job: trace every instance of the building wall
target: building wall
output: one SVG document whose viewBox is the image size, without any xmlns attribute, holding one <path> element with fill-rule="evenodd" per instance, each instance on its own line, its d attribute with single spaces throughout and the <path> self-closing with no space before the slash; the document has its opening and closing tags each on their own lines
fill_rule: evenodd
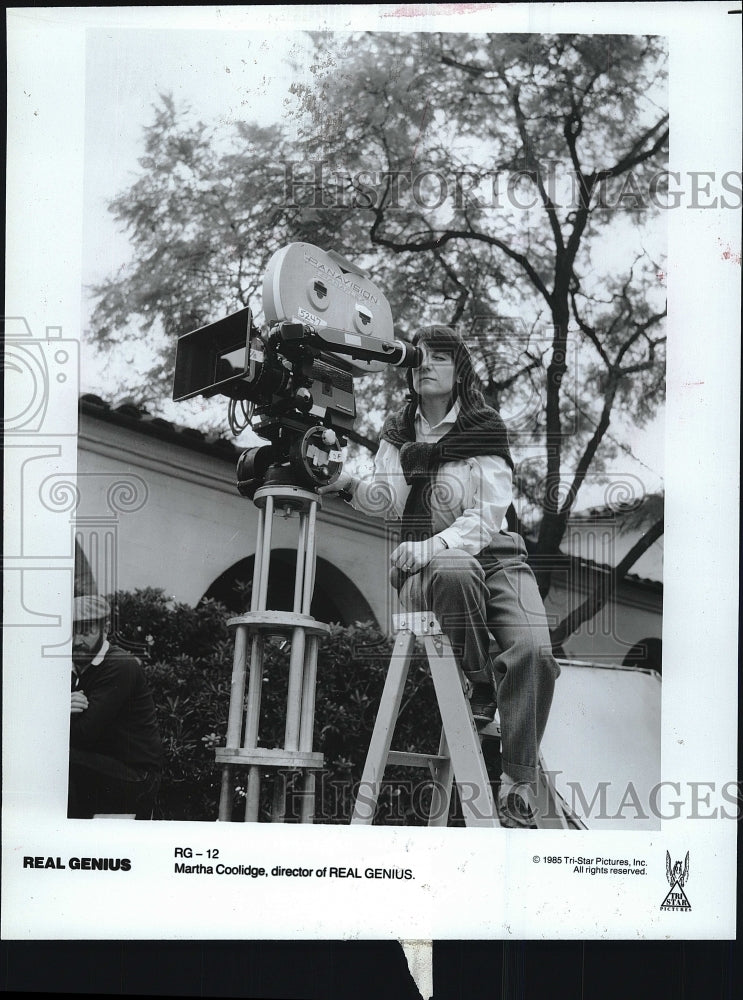
<svg viewBox="0 0 743 1000">
<path fill-rule="evenodd" d="M 586 622 L 565 641 L 563 647 L 568 657 L 600 663 L 607 662 L 621 662 L 632 647 L 641 640 L 651 638 L 662 639 L 662 595 L 652 591 L 647 593 L 636 587 L 630 585 L 620 588 L 616 599 L 607 603 L 603 609 L 592 619 Z M 581 602 L 586 593 L 581 589 L 570 590 L 558 584 L 552 587 L 545 604 L 550 627 L 557 625 L 569 610 Z"/>
<path fill-rule="evenodd" d="M 258 515 L 255 506 L 236 492 L 234 457 L 220 458 L 83 413 L 79 432 L 77 534 L 101 590 L 159 587 L 179 601 L 196 604 L 221 575 L 241 561 L 254 555 Z M 318 566 L 316 590 L 331 589 L 344 621 L 365 620 L 372 615 L 383 629 L 390 628 L 393 596 L 388 584 L 389 548 L 384 522 L 367 519 L 336 498 L 325 498 L 318 519 L 317 544 Z M 626 584 L 607 607 L 566 641 L 565 652 L 576 659 L 621 662 L 629 648 L 642 638 L 661 637 L 662 595 L 647 588 Z M 550 624 L 556 624 L 585 593 L 584 580 L 557 578 L 546 603 Z M 298 519 L 274 516 L 274 546 L 287 557 L 296 547 Z"/>
<path fill-rule="evenodd" d="M 83 415 L 79 434 L 77 523 L 81 544 L 91 563 L 100 589 L 132 589 L 145 586 L 161 588 L 181 602 L 195 604 L 223 572 L 255 552 L 258 513 L 255 505 L 236 492 L 234 461 L 204 454 Z M 346 579 L 356 585 L 378 623 L 384 625 L 388 611 L 387 552 L 383 522 L 371 524 L 337 498 L 325 498 L 318 520 L 317 558 L 335 568 L 333 586 Z M 298 518 L 273 517 L 273 544 L 278 550 L 296 549 Z M 115 567 L 103 550 L 115 549 Z M 317 588 L 326 584 L 318 570 Z M 362 607 L 350 618 L 364 617 Z"/>
</svg>

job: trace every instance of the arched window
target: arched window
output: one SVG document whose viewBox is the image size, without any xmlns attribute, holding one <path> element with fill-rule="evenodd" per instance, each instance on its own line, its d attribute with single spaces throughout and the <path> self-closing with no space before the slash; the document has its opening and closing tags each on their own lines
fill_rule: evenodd
<svg viewBox="0 0 743 1000">
<path fill-rule="evenodd" d="M 318 621 L 348 625 L 356 621 L 378 624 L 370 605 L 359 589 L 346 575 L 325 559 L 316 557 L 316 578 L 311 613 Z M 218 577 L 204 594 L 204 598 L 217 600 L 235 613 L 245 612 L 249 608 L 254 559 L 252 555 L 236 563 Z M 271 566 L 268 586 L 267 605 L 268 609 L 291 611 L 293 605 L 296 551 L 287 549 L 274 549 L 271 554 Z"/>
</svg>

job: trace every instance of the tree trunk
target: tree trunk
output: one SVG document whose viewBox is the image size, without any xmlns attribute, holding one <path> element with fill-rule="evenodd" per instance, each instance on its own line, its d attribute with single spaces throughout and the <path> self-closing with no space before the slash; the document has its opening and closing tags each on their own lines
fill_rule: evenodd
<svg viewBox="0 0 743 1000">
<path fill-rule="evenodd" d="M 556 257 L 555 284 L 551 297 L 551 317 L 553 326 L 552 356 L 547 369 L 546 390 L 546 430 L 545 435 L 547 470 L 544 482 L 543 515 L 539 530 L 538 553 L 546 558 L 535 560 L 535 574 L 541 596 L 545 599 L 551 586 L 553 557 L 558 554 L 568 516 L 560 511 L 560 489 L 563 435 L 561 409 L 561 396 L 563 380 L 567 370 L 567 355 L 566 350 L 569 320 L 568 283 L 569 271 L 567 267 L 565 250 L 558 248 Z"/>
</svg>

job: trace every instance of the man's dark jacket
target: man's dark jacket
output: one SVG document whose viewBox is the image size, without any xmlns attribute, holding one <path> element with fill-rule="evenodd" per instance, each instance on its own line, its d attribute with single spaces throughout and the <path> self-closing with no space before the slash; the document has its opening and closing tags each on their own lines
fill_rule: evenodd
<svg viewBox="0 0 743 1000">
<path fill-rule="evenodd" d="M 70 716 L 70 746 L 76 749 L 92 751 L 111 757 L 138 771 L 160 770 L 162 766 L 162 747 L 152 695 L 140 661 L 118 647 L 111 645 L 100 664 L 89 666 L 73 684 L 73 689 L 83 691 L 88 700 L 88 709 Z"/>
</svg>

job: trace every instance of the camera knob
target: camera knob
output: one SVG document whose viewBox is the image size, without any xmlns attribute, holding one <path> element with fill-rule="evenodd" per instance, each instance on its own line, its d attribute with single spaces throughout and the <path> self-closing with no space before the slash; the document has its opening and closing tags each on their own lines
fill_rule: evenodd
<svg viewBox="0 0 743 1000">
<path fill-rule="evenodd" d="M 294 398 L 294 404 L 296 408 L 302 412 L 309 413 L 313 405 L 313 400 L 310 390 L 304 387 L 302 387 L 296 390 Z"/>
</svg>

